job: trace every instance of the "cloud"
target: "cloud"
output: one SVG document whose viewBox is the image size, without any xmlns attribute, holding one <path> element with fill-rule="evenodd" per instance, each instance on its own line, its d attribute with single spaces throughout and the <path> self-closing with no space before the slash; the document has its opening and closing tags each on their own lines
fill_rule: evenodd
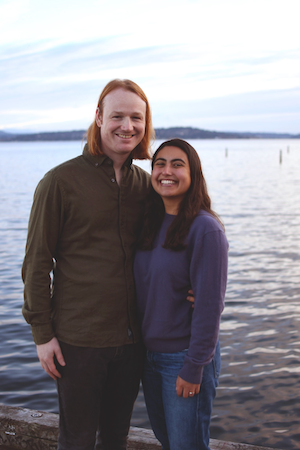
<svg viewBox="0 0 300 450">
<path fill-rule="evenodd" d="M 55 44 L 48 41 L 28 45 L 4 47 L 0 56 L 0 79 L 7 92 L 19 86 L 21 93 L 25 86 L 34 84 L 39 95 L 40 90 L 52 92 L 51 84 L 59 91 L 61 86 L 67 89 L 71 86 L 80 88 L 83 83 L 106 82 L 110 79 L 118 77 L 127 77 L 148 84 L 155 99 L 163 97 L 167 100 L 172 100 L 175 91 L 179 100 L 196 98 L 200 99 L 217 97 L 221 95 L 278 88 L 291 88 L 299 85 L 299 66 L 296 52 L 273 51 L 259 57 L 243 59 L 221 57 L 217 59 L 208 54 L 187 46 L 164 45 L 115 51 L 115 38 L 106 38 L 95 42 Z"/>
<path fill-rule="evenodd" d="M 242 126 L 243 117 L 248 119 L 250 129 L 254 114 L 262 114 L 272 122 L 272 117 L 293 117 L 298 114 L 295 100 L 290 99 L 289 92 L 300 87 L 300 73 L 299 58 L 297 0 L 254 0 L 241 2 L 237 0 L 187 1 L 183 4 L 178 0 L 144 0 L 143 7 L 135 0 L 122 1 L 88 0 L 83 4 L 81 0 L 54 0 L 50 3 L 33 0 L 3 0 L 0 4 L 0 38 L 2 43 L 0 53 L 0 128 L 19 125 L 45 126 L 47 117 L 50 125 L 61 127 L 90 122 L 93 112 L 88 112 L 96 102 L 100 92 L 106 83 L 113 78 L 129 78 L 137 82 L 145 91 L 151 103 L 160 107 L 154 109 L 159 126 L 166 126 L 170 123 L 192 125 L 201 119 L 210 126 L 215 116 L 216 125 L 230 126 L 235 119 Z M 264 111 L 271 102 L 276 109 Z M 172 118 L 168 105 L 174 105 Z M 280 91 L 282 108 L 277 101 Z M 289 121 L 283 121 L 285 126 L 289 126 Z"/>
<path fill-rule="evenodd" d="M 254 131 L 287 132 L 299 134 L 300 130 L 300 88 L 285 90 L 265 91 L 226 96 L 217 98 L 191 101 L 156 102 L 152 104 L 155 120 L 154 122 L 156 127 L 182 126 L 193 126 L 199 128 L 214 130 L 233 131 Z"/>
<path fill-rule="evenodd" d="M 256 92 L 209 99 L 188 101 L 157 101 L 151 102 L 154 127 L 189 126 L 213 130 L 226 131 L 238 131 L 287 132 L 299 134 L 300 112 L 300 88 L 287 90 Z M 58 130 L 87 129 L 94 117 L 96 102 L 80 104 L 85 98 L 84 94 L 79 106 L 62 106 L 58 108 L 52 106 L 44 109 L 38 108 L 13 110 L 0 114 L 0 122 L 4 120 L 5 114 L 6 126 L 2 128 L 36 129 L 44 131 Z"/>
<path fill-rule="evenodd" d="M 7 85 L 17 84 L 21 82 L 33 80 L 46 84 L 59 82 L 64 83 L 75 83 L 83 80 L 87 81 L 99 79 L 105 79 L 104 71 L 115 72 L 124 68 L 142 67 L 146 75 L 148 67 L 154 64 L 167 63 L 175 60 L 180 61 L 185 58 L 178 47 L 167 46 L 108 52 L 106 46 L 113 39 L 104 39 L 97 42 L 64 44 L 53 46 L 48 42 L 15 47 L 11 46 L 3 49 L 0 57 L 1 67 L 0 72 L 1 80 Z"/>
</svg>

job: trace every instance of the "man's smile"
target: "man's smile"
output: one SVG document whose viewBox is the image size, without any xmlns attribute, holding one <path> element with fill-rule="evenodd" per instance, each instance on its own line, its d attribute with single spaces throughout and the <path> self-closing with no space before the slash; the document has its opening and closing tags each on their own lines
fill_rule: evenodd
<svg viewBox="0 0 300 450">
<path fill-rule="evenodd" d="M 129 139 L 133 137 L 135 135 L 131 134 L 129 135 L 125 135 L 117 133 L 116 133 L 118 137 L 122 138 L 123 139 Z"/>
</svg>

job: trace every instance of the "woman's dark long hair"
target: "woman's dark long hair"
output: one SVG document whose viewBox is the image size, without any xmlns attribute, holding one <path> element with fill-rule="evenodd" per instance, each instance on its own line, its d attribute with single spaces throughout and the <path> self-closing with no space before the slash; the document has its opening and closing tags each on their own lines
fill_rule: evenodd
<svg viewBox="0 0 300 450">
<path fill-rule="evenodd" d="M 187 156 L 190 168 L 191 184 L 182 201 L 177 215 L 168 229 L 163 247 L 170 250 L 179 251 L 186 247 L 185 240 L 191 225 L 200 210 L 207 211 L 219 221 L 223 227 L 223 225 L 217 214 L 211 208 L 211 201 L 208 194 L 206 182 L 203 175 L 200 159 L 195 149 L 187 142 L 176 137 L 161 144 L 153 155 L 152 164 L 152 171 L 158 153 L 166 146 L 173 146 L 182 150 Z M 153 248 L 154 240 L 160 228 L 164 218 L 165 210 L 162 199 L 151 186 L 146 202 L 143 230 L 138 246 L 142 250 L 149 250 Z"/>
</svg>

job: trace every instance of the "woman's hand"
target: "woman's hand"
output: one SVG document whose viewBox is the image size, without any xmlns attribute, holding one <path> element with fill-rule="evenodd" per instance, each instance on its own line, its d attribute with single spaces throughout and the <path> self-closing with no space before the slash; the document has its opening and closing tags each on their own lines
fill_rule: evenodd
<svg viewBox="0 0 300 450">
<path fill-rule="evenodd" d="M 181 397 L 181 396 L 185 398 L 192 397 L 200 392 L 200 384 L 193 384 L 185 381 L 180 377 L 178 375 L 176 382 L 176 392 L 179 397 Z"/>
<path fill-rule="evenodd" d="M 186 299 L 190 302 L 192 303 L 191 307 L 194 308 L 194 300 L 195 302 L 193 291 L 191 288 L 188 292 L 188 295 Z"/>
</svg>

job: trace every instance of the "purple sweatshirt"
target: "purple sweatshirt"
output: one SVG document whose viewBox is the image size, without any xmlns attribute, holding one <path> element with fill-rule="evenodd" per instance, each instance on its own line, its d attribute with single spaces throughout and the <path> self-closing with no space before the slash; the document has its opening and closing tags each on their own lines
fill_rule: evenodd
<svg viewBox="0 0 300 450">
<path fill-rule="evenodd" d="M 201 383 L 202 378 L 203 366 L 209 364 L 213 357 L 218 340 L 220 317 L 223 310 L 227 279 L 228 251 L 228 243 L 222 228 L 216 219 L 207 212 L 200 211 L 192 224 L 186 240 L 187 248 L 178 252 L 163 248 L 167 229 L 176 216 L 166 214 L 160 230 L 155 240 L 153 251 L 137 251 L 134 264 L 134 269 L 139 315 L 141 320 L 142 334 L 146 348 L 151 351 L 167 353 L 177 352 L 188 349 L 183 366 L 179 373 L 180 377 L 188 382 L 197 384 Z M 194 311 L 186 298 L 189 289 L 193 289 L 195 300 Z"/>
</svg>

